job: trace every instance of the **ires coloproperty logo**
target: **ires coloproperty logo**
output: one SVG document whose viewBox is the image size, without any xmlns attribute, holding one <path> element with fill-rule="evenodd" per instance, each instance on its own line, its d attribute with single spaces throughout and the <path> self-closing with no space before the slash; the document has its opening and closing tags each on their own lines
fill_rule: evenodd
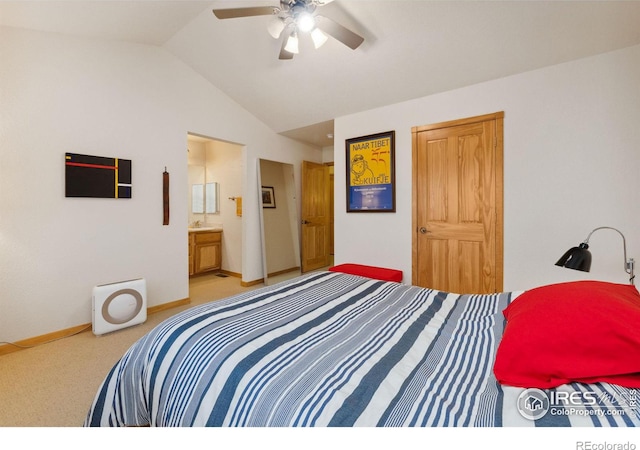
<svg viewBox="0 0 640 450">
<path fill-rule="evenodd" d="M 589 391 L 585 392 L 569 392 L 551 391 L 547 392 L 534 388 L 524 389 L 517 399 L 517 409 L 522 416 L 529 420 L 537 420 L 548 414 L 556 416 L 569 416 L 573 415 L 586 416 L 620 416 L 626 414 L 629 409 L 635 409 L 637 405 L 636 396 L 638 392 L 634 389 L 629 390 L 629 397 L 627 398 L 614 394 Z"/>
<path fill-rule="evenodd" d="M 519 396 L 517 402 L 517 409 L 524 418 L 531 420 L 536 420 L 545 416 L 548 412 L 550 408 L 550 402 L 549 398 L 545 392 L 539 389 L 529 388 L 531 389 L 525 389 Z"/>
</svg>

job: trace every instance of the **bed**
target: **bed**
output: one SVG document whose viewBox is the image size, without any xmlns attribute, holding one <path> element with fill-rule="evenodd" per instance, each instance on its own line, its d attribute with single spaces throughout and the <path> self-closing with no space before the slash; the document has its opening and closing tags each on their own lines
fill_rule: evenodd
<svg viewBox="0 0 640 450">
<path fill-rule="evenodd" d="M 431 427 L 640 426 L 634 382 L 612 383 L 606 378 L 567 382 L 551 387 L 513 386 L 497 380 L 494 365 L 507 322 L 504 311 L 522 295 L 521 291 L 481 295 L 449 293 L 339 272 L 323 271 L 194 307 L 166 320 L 134 344 L 114 366 L 99 389 L 83 425 L 87 426 L 350 427 Z"/>
</svg>

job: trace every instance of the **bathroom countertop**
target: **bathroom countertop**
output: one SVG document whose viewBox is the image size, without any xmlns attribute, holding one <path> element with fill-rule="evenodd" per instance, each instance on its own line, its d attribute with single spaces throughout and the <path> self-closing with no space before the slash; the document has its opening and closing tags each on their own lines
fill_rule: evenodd
<svg viewBox="0 0 640 450">
<path fill-rule="evenodd" d="M 188 230 L 191 233 L 196 232 L 223 232 L 222 227 L 213 227 L 204 226 L 200 227 L 189 227 Z"/>
</svg>

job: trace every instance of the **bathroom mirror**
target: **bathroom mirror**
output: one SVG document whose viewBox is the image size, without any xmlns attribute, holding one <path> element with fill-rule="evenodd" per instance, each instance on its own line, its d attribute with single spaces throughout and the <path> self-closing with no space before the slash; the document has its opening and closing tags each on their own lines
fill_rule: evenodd
<svg viewBox="0 0 640 450">
<path fill-rule="evenodd" d="M 261 222 L 263 269 L 264 283 L 271 284 L 300 275 L 300 253 L 299 224 L 295 186 L 294 169 L 292 164 L 262 159 L 258 159 L 259 218 Z"/>
<path fill-rule="evenodd" d="M 218 183 L 210 182 L 205 184 L 193 184 L 192 187 L 191 197 L 192 203 L 192 213 L 197 214 L 213 214 L 219 212 L 219 194 Z"/>
<path fill-rule="evenodd" d="M 192 213 L 197 214 L 204 214 L 204 184 L 192 184 L 192 193 L 191 197 L 192 201 Z"/>
<path fill-rule="evenodd" d="M 189 197 L 189 201 L 191 206 L 190 211 L 189 224 L 195 221 L 206 222 L 206 214 L 217 214 L 220 212 L 219 203 L 219 183 L 214 181 L 211 158 L 210 150 L 205 139 L 189 135 L 187 143 L 188 157 L 188 181 L 190 186 Z"/>
<path fill-rule="evenodd" d="M 214 214 L 219 212 L 219 191 L 217 182 L 208 182 L 205 186 L 205 196 L 204 200 L 205 206 L 205 213 L 210 214 Z"/>
</svg>

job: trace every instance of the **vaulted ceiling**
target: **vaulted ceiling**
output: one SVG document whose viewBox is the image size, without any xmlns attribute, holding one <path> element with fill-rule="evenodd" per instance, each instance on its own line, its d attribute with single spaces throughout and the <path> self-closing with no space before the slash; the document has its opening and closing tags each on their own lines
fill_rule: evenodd
<svg viewBox="0 0 640 450">
<path fill-rule="evenodd" d="M 271 18 L 266 16 L 219 20 L 212 13 L 212 9 L 251 6 L 278 6 L 279 0 L 170 1 L 139 0 L 49 1 L 0 1 L 0 25 L 104 39 L 112 39 L 161 46 L 187 64 L 277 132 L 321 146 L 332 143 L 326 136 L 332 129 L 334 118 L 374 108 L 634 45 L 640 44 L 640 1 L 522 1 L 334 0 L 317 11 L 360 34 L 366 41 L 354 51 L 332 38 L 321 48 L 314 49 L 310 41 L 302 39 L 300 53 L 290 60 L 278 60 L 281 43 L 268 35 L 267 26 Z"/>
</svg>

